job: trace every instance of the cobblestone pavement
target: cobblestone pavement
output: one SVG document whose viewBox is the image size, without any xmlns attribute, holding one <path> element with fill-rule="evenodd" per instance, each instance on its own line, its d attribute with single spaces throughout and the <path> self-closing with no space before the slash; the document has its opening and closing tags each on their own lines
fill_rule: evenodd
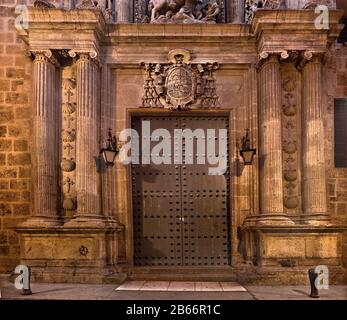
<svg viewBox="0 0 347 320">
<path fill-rule="evenodd" d="M 227 292 L 212 292 L 206 291 L 194 292 L 182 291 L 178 292 L 168 291 L 117 291 L 117 285 L 111 284 L 98 284 L 94 285 L 84 284 L 57 284 L 33 283 L 31 287 L 33 294 L 29 296 L 22 296 L 19 291 L 15 289 L 13 284 L 8 281 L 2 281 L 1 288 L 1 299 L 8 299 L 59 300 L 187 300 L 185 299 L 194 300 L 347 300 L 347 286 L 330 286 L 330 290 L 320 290 L 321 299 L 313 299 L 309 297 L 310 290 L 308 286 L 244 286 L 247 291 Z"/>
</svg>

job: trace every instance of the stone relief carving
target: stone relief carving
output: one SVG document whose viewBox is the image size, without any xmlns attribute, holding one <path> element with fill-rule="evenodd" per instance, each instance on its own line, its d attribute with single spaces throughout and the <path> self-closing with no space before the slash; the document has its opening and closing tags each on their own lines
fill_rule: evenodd
<svg viewBox="0 0 347 320">
<path fill-rule="evenodd" d="M 64 130 L 62 134 L 62 138 L 63 142 L 74 142 L 75 140 L 75 132 L 73 131 Z"/>
<path fill-rule="evenodd" d="M 298 174 L 298 148 L 297 137 L 299 131 L 297 117 L 299 116 L 298 107 L 298 91 L 299 85 L 297 79 L 295 66 L 291 63 L 299 56 L 296 52 L 288 52 L 288 57 L 285 62 L 281 67 L 282 83 L 282 108 L 283 112 L 282 115 L 283 127 L 282 131 L 283 141 L 283 152 L 284 196 L 284 205 L 287 210 L 297 210 L 299 205 Z"/>
<path fill-rule="evenodd" d="M 188 23 L 208 23 L 225 22 L 225 0 L 148 0 L 134 0 L 134 20 L 138 23 L 158 23 L 156 24 L 169 23 L 173 24 L 178 23 L 190 24 Z"/>
<path fill-rule="evenodd" d="M 61 163 L 61 173 L 62 195 L 63 201 L 62 206 L 65 211 L 73 211 L 77 209 L 77 200 L 75 187 L 76 175 L 75 171 L 76 167 L 76 159 L 75 145 L 76 135 L 76 120 L 74 115 L 76 111 L 76 80 L 75 69 L 72 67 L 67 67 L 62 70 L 62 93 L 61 118 L 62 122 L 61 149 L 62 158 Z"/>
<path fill-rule="evenodd" d="M 286 8 L 286 4 L 285 0 L 245 0 L 245 19 L 246 23 L 251 23 L 252 20 L 256 11 L 261 8 L 268 9 L 276 10 L 280 9 L 284 9 Z"/>
<path fill-rule="evenodd" d="M 34 7 L 46 9 L 55 8 L 63 9 L 68 10 L 75 9 L 99 9 L 103 12 L 105 17 L 107 21 L 111 21 L 113 18 L 113 0 L 54 0 L 50 1 L 46 0 L 34 0 Z"/>
<path fill-rule="evenodd" d="M 61 162 L 61 168 L 63 172 L 70 172 L 74 171 L 76 167 L 76 163 L 72 160 L 74 159 L 72 157 L 69 161 L 69 159 L 64 158 Z"/>
<path fill-rule="evenodd" d="M 218 15 L 220 11 L 219 5 L 216 0 L 209 0 L 206 4 L 201 0 L 150 0 L 149 3 L 148 10 L 150 14 L 150 23 L 215 23 Z"/>
<path fill-rule="evenodd" d="M 55 5 L 53 4 L 48 1 L 44 0 L 36 0 L 34 3 L 34 7 L 39 8 L 47 9 L 50 8 L 55 8 Z"/>
<path fill-rule="evenodd" d="M 245 0 L 245 19 L 246 23 L 251 23 L 255 13 L 259 9 L 270 9 L 274 10 L 293 9 L 314 9 L 318 5 L 325 5 L 329 8 L 335 9 L 336 5 L 336 0 Z"/>
<path fill-rule="evenodd" d="M 169 64 L 142 63 L 141 66 L 145 69 L 146 73 L 144 88 L 144 93 L 142 99 L 142 107 L 165 108 L 174 109 L 215 108 L 218 104 L 218 96 L 216 92 L 216 88 L 215 79 L 213 75 L 214 71 L 219 67 L 218 63 L 194 64 L 190 64 L 190 53 L 182 49 L 170 51 L 168 55 Z"/>
<path fill-rule="evenodd" d="M 307 0 L 302 8 L 305 9 L 316 9 L 314 8 L 318 5 L 324 5 L 328 7 L 329 8 L 334 8 L 334 1 L 332 0 Z"/>
</svg>

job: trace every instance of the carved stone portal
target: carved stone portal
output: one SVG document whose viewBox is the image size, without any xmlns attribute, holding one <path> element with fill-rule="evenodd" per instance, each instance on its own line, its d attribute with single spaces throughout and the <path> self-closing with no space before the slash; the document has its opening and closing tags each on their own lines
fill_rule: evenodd
<svg viewBox="0 0 347 320">
<path fill-rule="evenodd" d="M 150 63 L 142 63 L 141 65 L 146 70 L 147 74 L 144 86 L 144 94 L 142 98 L 142 107 L 178 109 L 213 108 L 217 107 L 218 101 L 218 97 L 216 91 L 215 79 L 212 73 L 219 67 L 218 63 L 194 64 L 190 64 L 190 53 L 182 49 L 169 51 L 168 58 L 169 63 L 165 65 Z"/>
</svg>

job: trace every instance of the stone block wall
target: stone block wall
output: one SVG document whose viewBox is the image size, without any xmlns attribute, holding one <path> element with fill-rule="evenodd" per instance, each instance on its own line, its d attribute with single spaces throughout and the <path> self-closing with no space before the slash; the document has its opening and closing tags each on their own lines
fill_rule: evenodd
<svg viewBox="0 0 347 320">
<path fill-rule="evenodd" d="M 347 168 L 336 168 L 334 162 L 334 98 L 347 98 L 347 46 L 339 46 L 334 51 L 332 61 L 328 66 L 327 83 L 331 83 L 328 89 L 328 96 L 326 124 L 326 141 L 328 172 L 329 172 L 328 179 L 329 210 L 332 217 L 336 220 L 342 223 L 347 223 Z M 332 73 L 329 74 L 329 69 Z"/>
<path fill-rule="evenodd" d="M 17 36 L 14 24 L 14 9 L 17 4 L 25 4 L 31 1 L 9 0 L 2 0 L 0 4 L 0 272 L 11 271 L 19 260 L 19 243 L 17 234 L 11 229 L 27 218 L 31 211 L 31 156 L 30 152 L 31 118 L 30 98 L 31 88 L 31 62 L 25 53 L 25 45 Z"/>
<path fill-rule="evenodd" d="M 330 214 L 337 223 L 347 225 L 347 168 L 336 168 L 334 161 L 334 98 L 347 98 L 347 46 L 339 44 L 336 48 L 332 50 L 332 56 L 327 65 L 326 73 L 325 77 L 327 86 L 328 96 L 328 100 L 326 104 L 326 117 L 325 121 L 326 129 L 326 146 L 328 178 L 328 200 Z M 347 266 L 347 232 L 345 232 L 343 239 L 343 258 L 345 266 Z"/>
</svg>

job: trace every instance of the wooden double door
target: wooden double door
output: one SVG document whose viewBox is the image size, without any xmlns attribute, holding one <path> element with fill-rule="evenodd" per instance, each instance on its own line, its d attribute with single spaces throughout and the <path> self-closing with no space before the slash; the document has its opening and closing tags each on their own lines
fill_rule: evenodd
<svg viewBox="0 0 347 320">
<path fill-rule="evenodd" d="M 207 134 L 207 129 L 215 129 L 215 155 L 219 157 L 219 129 L 228 130 L 228 118 L 223 116 L 137 116 L 132 118 L 132 128 L 138 132 L 140 139 L 139 147 L 140 164 L 132 164 L 133 219 L 134 241 L 134 265 L 139 266 L 224 266 L 230 264 L 230 240 L 229 227 L 230 223 L 229 204 L 229 167 L 223 174 L 215 175 L 210 175 L 208 169 L 216 166 L 209 163 L 206 157 L 206 164 L 197 164 L 197 158 L 198 154 L 208 157 L 206 143 L 212 137 Z M 164 139 L 156 136 L 156 129 L 165 129 L 166 134 L 170 132 L 171 142 L 170 149 L 171 163 L 166 159 L 166 164 L 156 164 L 151 161 L 148 165 L 148 156 L 146 163 L 141 163 L 143 153 L 162 156 L 164 151 L 157 153 L 158 149 L 152 149 Z M 194 137 L 174 139 L 178 129 L 189 129 L 193 132 L 201 133 Z M 226 155 L 228 164 L 229 143 L 227 135 L 225 143 L 227 150 Z M 182 162 L 180 158 L 178 148 L 182 148 Z M 147 129 L 150 124 L 150 131 L 143 130 L 145 125 Z M 189 142 L 193 144 L 193 149 L 189 148 Z M 201 147 L 205 143 L 205 151 Z"/>
</svg>

